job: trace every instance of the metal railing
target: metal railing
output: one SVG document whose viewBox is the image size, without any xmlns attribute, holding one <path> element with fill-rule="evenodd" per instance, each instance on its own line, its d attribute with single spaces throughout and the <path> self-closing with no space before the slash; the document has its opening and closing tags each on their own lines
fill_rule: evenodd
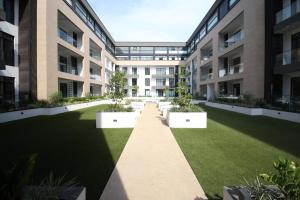
<svg viewBox="0 0 300 200">
<path fill-rule="evenodd" d="M 223 77 L 235 74 L 238 74 L 244 72 L 244 64 L 239 64 L 237 65 L 227 67 L 229 68 L 224 68 L 219 70 L 219 77 Z"/>
<path fill-rule="evenodd" d="M 90 74 L 90 79 L 98 81 L 101 81 L 101 76 L 97 74 Z"/>
<path fill-rule="evenodd" d="M 279 108 L 286 111 L 293 112 L 300 112 L 300 96 L 294 96 L 284 95 L 280 97 L 274 97 L 273 100 L 273 105 L 275 108 Z"/>
<path fill-rule="evenodd" d="M 297 14 L 298 13 L 300 13 L 300 0 L 296 0 L 296 1 L 289 5 L 283 8 L 283 9 L 276 13 L 276 24 L 278 24 Z"/>
</svg>

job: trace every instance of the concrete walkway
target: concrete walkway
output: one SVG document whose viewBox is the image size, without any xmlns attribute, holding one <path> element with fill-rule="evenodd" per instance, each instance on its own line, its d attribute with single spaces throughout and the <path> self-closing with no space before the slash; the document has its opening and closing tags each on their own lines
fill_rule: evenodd
<svg viewBox="0 0 300 200">
<path fill-rule="evenodd" d="M 164 200 L 168 199 L 177 200 L 198 200 L 207 199 L 202 188 L 198 182 L 193 172 L 171 132 L 170 128 L 162 123 L 160 118 L 160 114 L 155 104 L 147 104 L 134 129 L 106 186 L 100 200 L 124 200 L 128 199 L 133 200 Z"/>
</svg>

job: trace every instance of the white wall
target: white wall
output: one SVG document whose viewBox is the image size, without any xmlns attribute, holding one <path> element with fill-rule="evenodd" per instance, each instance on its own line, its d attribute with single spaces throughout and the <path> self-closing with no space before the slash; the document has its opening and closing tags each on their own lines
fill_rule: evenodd
<svg viewBox="0 0 300 200">
<path fill-rule="evenodd" d="M 156 79 L 158 78 L 151 78 L 153 77 L 151 76 L 156 74 L 156 68 L 166 68 L 166 74 L 169 74 L 169 67 L 174 67 L 174 71 L 175 70 L 175 66 L 120 66 L 121 69 L 119 70 L 122 70 L 122 68 L 127 67 L 127 74 L 132 74 L 132 68 L 137 68 L 137 73 L 139 76 L 137 79 L 137 86 L 139 87 L 137 96 L 145 96 L 145 90 L 148 89 L 150 90 L 150 96 L 155 97 L 156 95 L 156 89 L 152 89 L 153 86 L 156 86 Z M 145 79 L 148 78 L 150 79 L 150 86 L 145 86 Z M 145 75 L 145 68 L 150 68 L 150 75 Z M 128 78 L 128 85 L 131 86 L 132 86 L 132 78 Z M 169 78 L 166 78 L 166 86 L 169 86 Z M 132 93 L 130 88 L 128 91 L 128 95 L 132 97 Z"/>
</svg>

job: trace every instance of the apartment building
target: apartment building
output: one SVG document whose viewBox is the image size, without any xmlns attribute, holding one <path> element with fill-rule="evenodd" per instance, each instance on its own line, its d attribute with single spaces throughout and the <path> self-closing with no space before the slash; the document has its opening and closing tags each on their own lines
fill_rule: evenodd
<svg viewBox="0 0 300 200">
<path fill-rule="evenodd" d="M 233 98 L 248 94 L 256 98 L 264 98 L 271 102 L 281 101 L 294 99 L 299 96 L 299 4 L 299 0 L 285 0 L 279 1 L 263 0 L 216 0 L 213 5 L 187 42 L 116 42 L 86 0 L 48 0 L 44 1 L 30 0 L 0 0 L 0 43 L 1 47 L 0 62 L 0 97 L 1 101 L 15 102 L 49 98 L 52 94 L 58 91 L 62 93 L 64 97 L 82 97 L 88 94 L 102 95 L 106 92 L 110 78 L 115 70 L 125 71 L 128 84 L 126 88 L 128 96 L 176 96 L 175 87 L 179 80 L 184 78 L 190 88 L 190 92 L 195 96 L 200 96 L 212 99 L 218 96 Z M 180 66 L 185 66 L 185 70 L 181 72 Z"/>
<path fill-rule="evenodd" d="M 266 99 L 276 105 L 285 104 L 289 104 L 291 110 L 295 110 L 300 111 L 300 36 L 300 0 L 288 0 L 276 1 L 266 0 L 266 62 L 265 71 L 266 69 L 265 87 Z"/>
<path fill-rule="evenodd" d="M 116 55 L 118 67 L 121 71 L 125 72 L 128 85 L 126 89 L 127 93 L 127 96 L 132 97 L 140 96 L 151 97 L 175 97 L 175 88 L 178 81 L 178 74 L 179 66 L 184 65 L 186 60 L 187 52 L 185 47 L 186 43 L 166 42 L 117 42 L 115 55 Z"/>
<path fill-rule="evenodd" d="M 190 38 L 187 43 L 189 55 L 187 61 L 189 68 L 193 94 L 212 99 L 218 96 L 232 98 L 236 98 L 244 94 L 249 94 L 256 98 L 264 98 L 264 47 L 265 27 L 265 8 L 264 1 L 258 0 L 217 0 L 197 28 Z"/>
</svg>

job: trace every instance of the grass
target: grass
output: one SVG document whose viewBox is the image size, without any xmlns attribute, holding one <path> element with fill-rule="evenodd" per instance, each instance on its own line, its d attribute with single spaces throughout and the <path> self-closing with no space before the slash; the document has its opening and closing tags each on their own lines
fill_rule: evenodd
<svg viewBox="0 0 300 200">
<path fill-rule="evenodd" d="M 243 177 L 252 182 L 259 173 L 266 172 L 273 170 L 272 163 L 280 157 L 284 157 L 295 161 L 300 162 L 300 149 L 299 145 L 300 137 L 300 124 L 264 117 L 253 117 L 222 110 L 204 107 L 204 109 L 208 114 L 208 129 L 173 129 L 172 131 L 185 155 L 196 175 L 200 183 L 210 199 L 222 199 L 223 186 L 241 185 L 245 184 Z"/>
<path fill-rule="evenodd" d="M 38 153 L 38 158 L 33 179 L 38 182 L 43 178 L 48 176 L 52 170 L 55 176 L 61 176 L 66 174 L 66 178 L 70 179 L 75 178 L 79 185 L 87 187 L 87 199 L 99 199 L 102 192 L 128 139 L 133 129 L 96 129 L 95 119 L 97 111 L 105 109 L 107 106 L 99 106 L 77 111 L 54 116 L 44 116 L 17 121 L 4 124 L 0 124 L 0 159 L 1 167 L 6 167 L 12 162 L 21 156 L 34 153 Z"/>
</svg>

